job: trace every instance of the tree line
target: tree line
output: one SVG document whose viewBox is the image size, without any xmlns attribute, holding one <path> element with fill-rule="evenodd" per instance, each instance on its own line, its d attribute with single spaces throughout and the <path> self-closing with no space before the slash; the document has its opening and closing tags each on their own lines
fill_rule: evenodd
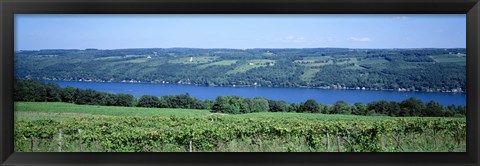
<svg viewBox="0 0 480 166">
<path fill-rule="evenodd" d="M 131 107 L 200 109 L 208 109 L 217 113 L 238 114 L 260 112 L 287 112 L 310 113 L 335 114 L 343 114 L 375 116 L 416 117 L 462 117 L 466 115 L 466 107 L 452 105 L 444 106 L 433 100 L 425 103 L 415 98 L 410 98 L 400 102 L 380 100 L 366 104 L 361 103 L 349 104 L 343 101 L 339 101 L 331 105 L 318 103 L 312 99 L 299 103 L 288 103 L 282 100 L 278 101 L 265 99 L 260 97 L 250 98 L 245 98 L 237 96 L 220 96 L 213 100 L 201 100 L 193 97 L 188 94 L 160 96 L 144 95 L 138 98 L 128 94 L 116 94 L 96 91 L 91 89 L 82 89 L 71 87 L 61 88 L 58 84 L 52 83 L 45 83 L 33 80 L 15 80 L 14 89 L 14 100 L 19 101 L 42 102 L 62 102 L 86 105 L 120 106 Z"/>
<path fill-rule="evenodd" d="M 97 91 L 90 89 L 82 89 L 71 87 L 61 88 L 58 84 L 52 83 L 44 83 L 40 81 L 32 80 L 15 80 L 14 91 L 14 101 L 45 102 L 63 102 L 84 105 L 120 106 L 131 107 L 163 108 L 177 108 L 200 109 L 210 109 L 209 103 L 213 103 L 213 101 L 205 100 L 203 101 L 192 97 L 188 94 L 163 96 L 159 98 L 155 96 L 148 95 L 144 95 L 137 99 L 133 95 L 121 93 L 117 94 Z"/>
</svg>

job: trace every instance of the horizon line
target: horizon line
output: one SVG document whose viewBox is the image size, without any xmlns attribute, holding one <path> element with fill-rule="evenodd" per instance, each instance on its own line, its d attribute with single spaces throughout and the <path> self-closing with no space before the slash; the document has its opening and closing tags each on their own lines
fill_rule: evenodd
<svg viewBox="0 0 480 166">
<path fill-rule="evenodd" d="M 290 47 L 276 48 L 263 47 L 251 48 L 231 48 L 223 47 L 225 48 L 217 47 L 206 48 L 194 47 L 147 47 L 141 48 L 143 47 L 138 47 L 136 48 L 82 48 L 55 48 L 33 49 L 27 49 L 13 50 L 16 51 L 32 51 L 53 50 L 87 50 L 91 49 L 98 50 L 112 50 L 133 49 L 224 49 L 243 50 L 264 49 L 323 49 L 329 49 L 327 48 L 334 49 L 375 49 L 379 50 L 384 49 L 466 49 L 466 47 L 415 47 L 393 48 L 363 48 L 341 47 L 310 47 L 294 48 Z"/>
</svg>

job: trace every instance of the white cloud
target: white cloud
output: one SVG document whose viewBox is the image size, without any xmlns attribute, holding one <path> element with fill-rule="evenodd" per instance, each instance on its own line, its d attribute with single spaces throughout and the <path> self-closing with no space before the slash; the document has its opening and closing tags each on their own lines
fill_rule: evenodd
<svg viewBox="0 0 480 166">
<path fill-rule="evenodd" d="M 288 36 L 286 37 L 284 38 L 286 39 L 281 40 L 281 42 L 292 43 L 302 43 L 306 42 L 306 41 L 305 37 L 300 37 Z"/>
<path fill-rule="evenodd" d="M 350 41 L 361 42 L 368 42 L 372 41 L 370 38 L 366 37 L 359 37 L 361 38 L 354 37 L 350 37 L 349 39 Z"/>
</svg>

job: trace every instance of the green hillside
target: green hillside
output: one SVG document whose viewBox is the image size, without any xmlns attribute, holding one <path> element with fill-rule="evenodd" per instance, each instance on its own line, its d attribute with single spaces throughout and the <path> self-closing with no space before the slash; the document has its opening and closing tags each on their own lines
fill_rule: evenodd
<svg viewBox="0 0 480 166">
<path fill-rule="evenodd" d="M 196 84 L 218 86 L 258 86 L 281 87 L 311 87 L 353 89 L 357 88 L 376 89 L 398 89 L 428 91 L 462 91 L 466 89 L 466 60 L 465 49 L 356 49 L 334 48 L 288 49 L 211 49 L 171 48 L 162 49 L 76 50 L 55 50 L 21 51 L 15 53 L 15 76 L 20 79 L 35 79 L 81 81 L 107 81 L 120 82 L 124 81 L 162 83 Z"/>
</svg>

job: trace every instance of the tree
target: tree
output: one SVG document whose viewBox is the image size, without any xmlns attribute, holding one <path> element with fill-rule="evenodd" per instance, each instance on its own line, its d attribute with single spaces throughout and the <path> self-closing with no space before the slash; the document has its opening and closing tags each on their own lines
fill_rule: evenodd
<svg viewBox="0 0 480 166">
<path fill-rule="evenodd" d="M 242 109 L 240 98 L 235 96 L 219 96 L 215 101 L 215 103 L 212 108 L 213 111 L 216 112 L 223 113 L 236 114 L 240 114 Z"/>
<path fill-rule="evenodd" d="M 206 99 L 206 100 L 203 101 L 203 106 L 206 108 L 204 109 L 208 109 L 211 110 L 213 106 L 215 101 Z"/>
<path fill-rule="evenodd" d="M 308 100 L 300 107 L 300 111 L 303 112 L 315 113 L 319 113 L 320 112 L 320 108 L 317 102 L 313 99 L 310 99 Z"/>
<path fill-rule="evenodd" d="M 117 103 L 116 99 L 116 95 L 111 93 L 103 93 L 102 96 L 101 101 L 101 105 L 111 106 L 115 106 L 117 105 L 116 101 Z"/>
<path fill-rule="evenodd" d="M 95 100 L 96 91 L 95 91 L 91 89 L 84 90 L 78 89 L 76 89 L 77 99 L 76 97 L 75 104 L 81 104 L 94 105 L 96 104 Z"/>
<path fill-rule="evenodd" d="M 159 107 L 164 108 L 179 108 L 198 109 L 206 109 L 210 106 L 206 106 L 201 100 L 191 97 L 187 92 L 187 94 L 175 95 L 162 96 L 159 100 L 160 100 L 159 105 Z"/>
<path fill-rule="evenodd" d="M 45 93 L 46 91 L 45 97 L 45 101 L 52 102 L 60 102 L 61 100 L 61 88 L 57 85 L 59 84 L 51 83 L 47 83 L 45 86 Z"/>
<path fill-rule="evenodd" d="M 329 111 L 333 114 L 351 114 L 351 109 L 348 103 L 347 103 L 343 101 L 338 101 L 331 107 L 331 111 Z"/>
<path fill-rule="evenodd" d="M 373 110 L 374 112 L 374 114 L 388 115 L 389 109 L 388 111 L 389 107 L 389 102 L 388 102 L 384 100 L 379 100 L 381 101 L 378 101 L 370 103 L 367 105 L 368 109 L 369 110 Z"/>
<path fill-rule="evenodd" d="M 287 112 L 288 110 L 288 103 L 286 103 L 286 102 L 282 100 L 280 101 L 268 100 L 269 107 L 269 111 L 272 112 Z"/>
<path fill-rule="evenodd" d="M 387 110 L 386 114 L 390 116 L 398 116 L 401 111 L 401 109 L 399 103 L 398 103 L 394 101 L 391 101 L 388 103 Z"/>
<path fill-rule="evenodd" d="M 140 97 L 137 104 L 137 107 L 142 107 L 153 108 L 158 107 L 159 103 L 159 101 L 158 97 L 149 95 L 144 95 Z"/>
<path fill-rule="evenodd" d="M 451 117 L 455 116 L 456 112 L 455 106 L 453 104 L 448 106 L 445 108 L 445 116 L 447 117 Z"/>
<path fill-rule="evenodd" d="M 444 109 L 442 105 L 439 104 L 439 103 L 432 100 L 431 101 L 427 103 L 426 107 L 424 109 L 422 116 L 435 117 L 440 117 L 445 115 Z"/>
<path fill-rule="evenodd" d="M 169 108 L 170 105 L 165 96 L 163 96 L 159 98 L 158 107 L 161 108 Z"/>
<path fill-rule="evenodd" d="M 406 108 L 400 108 L 400 110 L 398 114 L 396 115 L 400 117 L 405 117 L 410 116 L 410 110 Z"/>
<path fill-rule="evenodd" d="M 297 104 L 295 103 L 293 103 L 287 106 L 288 113 L 289 112 L 301 112 L 301 106 L 305 103 L 301 103 Z"/>
<path fill-rule="evenodd" d="M 45 97 L 46 93 L 44 88 L 44 84 L 38 81 L 32 80 L 15 80 L 14 83 L 14 100 L 17 101 L 29 101 L 33 102 L 38 101 L 46 101 Z"/>
<path fill-rule="evenodd" d="M 459 113 L 461 115 L 466 116 L 467 111 L 465 106 L 460 106 L 460 104 L 457 108 L 457 113 Z"/>
<path fill-rule="evenodd" d="M 329 114 L 330 112 L 330 106 L 328 105 L 323 104 L 319 104 L 321 112 L 321 113 L 325 114 Z"/>
<path fill-rule="evenodd" d="M 62 101 L 65 102 L 70 103 L 74 103 L 74 102 L 76 98 L 77 97 L 75 92 L 76 92 L 75 88 L 70 86 L 69 86 L 64 89 L 63 90 L 61 94 L 62 98 Z"/>
<path fill-rule="evenodd" d="M 407 111 L 409 116 L 419 116 L 421 115 L 421 111 L 424 110 L 425 104 L 424 106 L 423 102 L 417 99 L 412 97 L 413 98 L 407 98 L 409 99 L 402 101 L 400 104 L 400 108 L 401 106 L 402 111 Z"/>
<path fill-rule="evenodd" d="M 354 104 L 354 106 L 352 110 L 352 114 L 357 115 L 366 115 L 367 113 L 367 105 L 358 102 Z"/>
<path fill-rule="evenodd" d="M 248 105 L 249 111 L 247 112 L 265 112 L 269 111 L 269 104 L 267 99 L 259 97 L 255 97 L 255 98 L 248 100 Z"/>
<path fill-rule="evenodd" d="M 135 98 L 132 95 L 128 94 L 121 93 L 116 95 L 116 104 L 117 106 L 121 106 L 130 107 L 134 105 Z"/>
</svg>

